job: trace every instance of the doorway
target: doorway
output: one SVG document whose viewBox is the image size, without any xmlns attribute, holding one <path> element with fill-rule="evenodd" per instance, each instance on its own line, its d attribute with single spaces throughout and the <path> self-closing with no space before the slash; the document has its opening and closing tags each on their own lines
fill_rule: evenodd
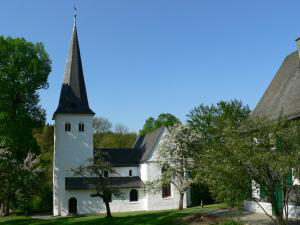
<svg viewBox="0 0 300 225">
<path fill-rule="evenodd" d="M 68 202 L 69 210 L 69 214 L 77 214 L 77 199 L 73 197 L 69 199 L 69 204 Z"/>
</svg>

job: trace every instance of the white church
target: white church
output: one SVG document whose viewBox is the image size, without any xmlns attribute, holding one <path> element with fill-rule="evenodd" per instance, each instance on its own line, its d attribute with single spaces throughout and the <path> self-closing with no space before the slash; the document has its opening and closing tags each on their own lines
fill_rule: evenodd
<svg viewBox="0 0 300 225">
<path fill-rule="evenodd" d="M 98 150 L 93 148 L 93 117 L 95 114 L 89 107 L 82 66 L 75 18 L 71 42 L 64 74 L 64 80 L 62 85 L 58 107 L 54 113 L 53 118 L 55 122 L 54 145 L 53 180 L 53 212 L 54 216 L 65 216 L 71 214 L 84 214 L 105 213 L 105 205 L 100 197 L 91 197 L 91 194 L 95 193 L 95 187 L 91 184 L 87 184 L 84 177 L 75 177 L 70 170 L 81 165 L 88 159 L 94 156 L 94 152 Z M 118 175 L 112 174 L 107 174 L 111 186 L 124 194 L 125 198 L 119 199 L 113 195 L 111 196 L 110 207 L 112 212 L 173 209 L 178 207 L 179 203 L 179 194 L 171 184 L 164 187 L 160 193 L 153 194 L 145 192 L 144 184 L 148 181 L 152 181 L 158 178 L 161 174 L 161 170 L 156 163 L 156 153 L 165 131 L 165 128 L 160 128 L 144 136 L 139 136 L 131 149 L 101 149 L 110 156 L 110 162 Z M 184 207 L 190 206 L 190 194 L 188 190 L 184 196 Z"/>
</svg>

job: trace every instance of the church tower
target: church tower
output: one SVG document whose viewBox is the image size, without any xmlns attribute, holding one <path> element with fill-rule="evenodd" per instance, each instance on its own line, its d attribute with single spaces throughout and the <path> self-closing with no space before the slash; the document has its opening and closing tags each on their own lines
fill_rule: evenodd
<svg viewBox="0 0 300 225">
<path fill-rule="evenodd" d="M 76 168 L 85 162 L 89 158 L 93 157 L 93 119 L 94 113 L 89 107 L 83 72 L 76 26 L 76 17 L 75 15 L 71 42 L 64 74 L 64 80 L 62 85 L 58 107 L 54 113 L 53 118 L 55 121 L 54 144 L 53 177 L 53 212 L 55 216 L 60 215 L 67 215 L 69 212 L 68 205 L 71 198 L 74 197 L 71 193 L 65 190 L 65 178 L 74 176 L 69 169 Z"/>
</svg>

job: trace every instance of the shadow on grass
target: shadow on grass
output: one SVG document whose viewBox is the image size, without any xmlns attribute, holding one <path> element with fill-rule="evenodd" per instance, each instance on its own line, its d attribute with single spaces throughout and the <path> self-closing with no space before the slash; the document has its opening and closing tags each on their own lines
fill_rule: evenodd
<svg viewBox="0 0 300 225">
<path fill-rule="evenodd" d="M 67 225 L 82 225 L 80 224 L 89 225 L 93 225 L 97 224 L 106 225 L 152 225 L 168 225 L 175 224 L 176 219 L 193 214 L 195 210 L 188 210 L 186 211 L 167 211 L 151 213 L 144 212 L 142 213 L 140 212 L 136 214 L 132 213 L 133 214 L 119 214 L 115 217 L 107 218 L 102 215 L 96 216 L 83 216 L 53 219 L 45 220 L 22 217 L 17 217 L 9 218 L 6 220 L 0 221 L 0 225 L 4 224 L 9 225 L 30 225 L 28 224 L 37 225 L 52 225 L 56 224 Z"/>
</svg>

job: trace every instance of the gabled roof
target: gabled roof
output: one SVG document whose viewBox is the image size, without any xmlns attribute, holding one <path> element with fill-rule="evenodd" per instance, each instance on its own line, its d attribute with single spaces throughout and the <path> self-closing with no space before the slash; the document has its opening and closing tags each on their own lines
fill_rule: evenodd
<svg viewBox="0 0 300 225">
<path fill-rule="evenodd" d="M 154 131 L 138 137 L 133 147 L 134 148 L 122 148 L 118 149 L 112 148 L 111 149 L 107 148 L 94 149 L 94 151 L 102 151 L 108 155 L 108 159 L 113 166 L 116 167 L 137 166 L 141 163 L 145 162 L 148 158 L 155 146 L 158 142 L 165 129 L 165 127 L 160 128 L 154 130 Z"/>
<path fill-rule="evenodd" d="M 53 117 L 58 113 L 69 113 L 92 114 L 94 115 L 94 113 L 89 107 L 84 78 L 81 59 L 76 24 L 76 19 L 75 17 L 73 31 L 68 56 L 64 74 L 64 81 L 61 90 L 60 98 L 58 107 L 54 113 Z"/>
<path fill-rule="evenodd" d="M 139 166 L 140 156 L 141 158 L 141 151 L 140 153 L 139 149 L 130 149 L 126 148 L 120 149 L 113 149 L 103 148 L 102 151 L 108 155 L 108 159 L 112 165 L 112 166 L 116 167 L 133 166 Z"/>
<path fill-rule="evenodd" d="M 160 127 L 162 128 L 158 128 L 151 132 L 146 134 L 146 135 L 139 136 L 136 141 L 136 142 L 133 147 L 135 149 L 140 149 L 140 150 L 142 153 L 140 161 L 143 162 L 145 162 L 148 158 L 158 141 L 165 129 L 165 127 Z"/>
<path fill-rule="evenodd" d="M 105 178 L 106 183 L 107 181 L 107 186 L 111 188 L 139 188 L 144 187 L 144 184 L 141 179 L 137 176 L 132 176 L 134 177 L 111 177 Z M 65 190 L 95 190 L 95 186 L 94 184 L 97 178 L 88 177 L 65 177 Z"/>
<path fill-rule="evenodd" d="M 266 117 L 271 120 L 276 119 L 280 117 L 287 117 L 290 119 L 294 119 L 300 117 L 300 76 L 299 59 L 299 55 L 297 51 L 292 53 L 286 57 L 272 81 L 254 110 L 251 115 L 252 118 L 259 117 Z"/>
</svg>

